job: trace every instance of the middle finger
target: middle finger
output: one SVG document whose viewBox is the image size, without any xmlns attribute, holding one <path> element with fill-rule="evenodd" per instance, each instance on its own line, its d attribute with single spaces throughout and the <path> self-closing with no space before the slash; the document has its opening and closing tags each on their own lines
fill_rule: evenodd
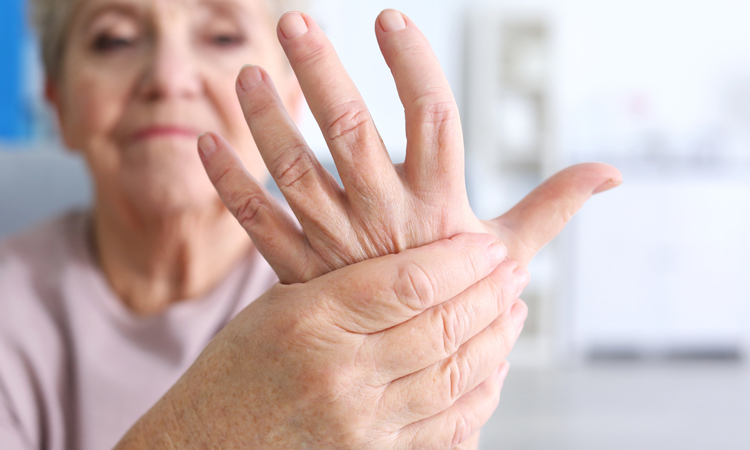
<svg viewBox="0 0 750 450">
<path fill-rule="evenodd" d="M 283 16 L 279 23 L 279 39 L 293 68 L 309 106 L 325 138 L 337 167 L 349 199 L 354 201 L 352 207 L 381 203 L 389 197 L 394 185 L 400 184 L 400 180 L 361 96 L 336 54 L 330 42 L 315 22 L 307 15 L 295 11 Z"/>
</svg>

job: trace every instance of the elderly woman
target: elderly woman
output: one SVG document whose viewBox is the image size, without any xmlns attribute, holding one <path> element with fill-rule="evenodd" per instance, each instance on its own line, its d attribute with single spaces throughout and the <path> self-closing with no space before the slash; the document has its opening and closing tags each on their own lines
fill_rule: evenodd
<svg viewBox="0 0 750 450">
<path fill-rule="evenodd" d="M 429 45 L 411 20 L 392 9 L 377 18 L 376 34 L 406 110 L 408 146 L 405 164 L 393 166 L 359 95 L 319 27 L 305 14 L 288 13 L 273 27 L 285 4 L 272 0 L 34 0 L 47 77 L 47 97 L 56 110 L 64 143 L 85 157 L 97 191 L 91 212 L 73 212 L 0 244 L 0 448 L 5 450 L 135 448 L 276 448 L 443 449 L 476 447 L 479 429 L 495 409 L 508 364 L 503 362 L 522 328 L 527 308 L 518 298 L 529 278 L 524 266 L 591 195 L 619 184 L 620 174 L 610 166 L 591 164 L 572 167 L 551 178 L 505 215 L 483 223 L 471 212 L 464 192 L 462 136 L 455 102 Z M 323 132 L 344 183 L 340 187 L 316 160 L 293 124 L 303 92 Z M 261 188 L 268 170 L 281 189 L 296 220 Z"/>
</svg>

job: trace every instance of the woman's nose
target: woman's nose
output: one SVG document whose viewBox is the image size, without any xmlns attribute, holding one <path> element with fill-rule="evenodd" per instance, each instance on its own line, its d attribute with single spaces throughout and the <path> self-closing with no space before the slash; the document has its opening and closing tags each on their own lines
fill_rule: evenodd
<svg viewBox="0 0 750 450">
<path fill-rule="evenodd" d="M 163 41 L 154 46 L 148 57 L 143 73 L 139 88 L 140 95 L 147 100 L 152 101 L 174 98 L 191 98 L 199 95 L 202 87 L 198 68 L 195 63 L 195 59 L 185 42 L 177 42 Z"/>
</svg>

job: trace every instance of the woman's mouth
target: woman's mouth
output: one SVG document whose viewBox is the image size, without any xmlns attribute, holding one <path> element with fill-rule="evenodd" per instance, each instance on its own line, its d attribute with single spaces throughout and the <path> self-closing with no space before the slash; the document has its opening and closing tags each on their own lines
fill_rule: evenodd
<svg viewBox="0 0 750 450">
<path fill-rule="evenodd" d="M 173 137 L 179 137 L 191 139 L 197 139 L 200 133 L 195 129 L 187 127 L 174 125 L 159 125 L 157 126 L 152 126 L 141 129 L 134 134 L 133 138 L 137 141 L 156 138 Z"/>
</svg>

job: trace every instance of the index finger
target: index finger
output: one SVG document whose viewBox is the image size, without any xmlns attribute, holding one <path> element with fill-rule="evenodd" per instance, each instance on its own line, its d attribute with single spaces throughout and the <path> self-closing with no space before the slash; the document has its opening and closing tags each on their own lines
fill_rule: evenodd
<svg viewBox="0 0 750 450">
<path fill-rule="evenodd" d="M 453 298 L 486 277 L 505 259 L 507 252 L 504 245 L 491 235 L 481 234 L 462 234 L 443 240 L 421 247 L 351 265 L 315 279 L 311 283 L 319 283 L 320 288 L 329 294 L 323 297 L 328 304 L 323 306 L 335 311 L 332 315 L 335 325 L 349 332 L 360 334 L 369 334 L 384 330 L 405 322 L 432 307 Z"/>
</svg>

